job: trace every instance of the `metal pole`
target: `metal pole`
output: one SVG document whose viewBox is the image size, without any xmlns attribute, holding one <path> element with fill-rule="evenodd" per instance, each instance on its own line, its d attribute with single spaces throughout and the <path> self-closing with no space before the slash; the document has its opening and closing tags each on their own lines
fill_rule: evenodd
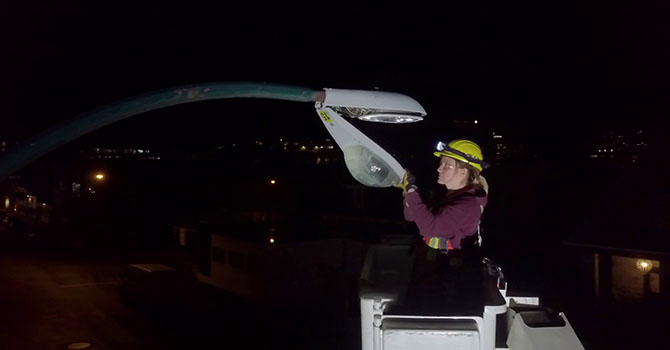
<svg viewBox="0 0 670 350">
<path fill-rule="evenodd" d="M 293 86 L 260 83 L 240 82 L 238 83 L 211 83 L 188 86 L 176 87 L 153 92 L 104 106 L 98 109 L 81 114 L 73 119 L 56 126 L 36 136 L 11 150 L 0 159 L 0 181 L 49 152 L 92 131 L 129 117 L 153 110 L 180 104 L 216 99 L 239 98 L 257 98 L 283 100 L 301 102 L 315 102 L 323 97 L 323 91 Z"/>
</svg>

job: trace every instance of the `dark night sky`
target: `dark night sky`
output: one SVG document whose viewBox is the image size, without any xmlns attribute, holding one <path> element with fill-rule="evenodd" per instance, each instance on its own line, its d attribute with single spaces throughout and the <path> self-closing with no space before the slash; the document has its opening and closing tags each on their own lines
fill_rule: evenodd
<svg viewBox="0 0 670 350">
<path fill-rule="evenodd" d="M 567 133 L 581 138 L 607 127 L 621 125 L 636 127 L 660 121 L 666 112 L 670 60 L 668 2 L 566 2 L 484 3 L 435 1 L 392 4 L 387 1 L 355 2 L 241 2 L 203 1 L 175 2 L 155 1 L 121 2 L 39 1 L 5 2 L 0 9 L 2 98 L 3 136 L 18 140 L 97 106 L 142 93 L 173 86 L 214 81 L 261 81 L 311 87 L 370 88 L 407 93 L 421 102 L 436 121 L 429 125 L 448 128 L 448 120 L 471 118 L 522 131 L 523 137 L 536 137 L 540 133 L 556 140 Z M 186 138 L 215 137 L 213 130 L 225 128 L 225 124 L 210 121 L 224 114 L 260 114 L 244 120 L 249 126 L 242 131 L 272 130 L 278 125 L 261 108 L 247 102 L 217 102 L 137 117 L 109 130 L 137 130 L 137 135 L 149 135 L 159 126 L 175 134 L 183 130 Z M 312 130 L 318 123 L 284 124 L 286 131 Z M 191 116 L 189 123 L 176 117 L 182 112 Z M 295 113 L 313 113 L 308 108 L 298 107 Z"/>
</svg>

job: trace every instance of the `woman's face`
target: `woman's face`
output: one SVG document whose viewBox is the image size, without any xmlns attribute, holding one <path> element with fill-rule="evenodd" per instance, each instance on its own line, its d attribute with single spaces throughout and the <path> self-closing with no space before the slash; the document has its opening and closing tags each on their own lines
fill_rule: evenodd
<svg viewBox="0 0 670 350">
<path fill-rule="evenodd" d="M 455 159 L 448 157 L 440 157 L 440 163 L 437 169 L 438 173 L 438 184 L 445 185 L 449 189 L 456 190 L 454 189 L 459 189 L 465 186 L 467 177 L 467 170 L 463 168 L 458 168 Z"/>
</svg>

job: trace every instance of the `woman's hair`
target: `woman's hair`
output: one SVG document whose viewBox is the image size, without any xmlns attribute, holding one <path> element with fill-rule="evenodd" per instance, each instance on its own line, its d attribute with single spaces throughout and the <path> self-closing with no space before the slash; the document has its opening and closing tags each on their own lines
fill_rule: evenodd
<svg viewBox="0 0 670 350">
<path fill-rule="evenodd" d="M 468 172 L 468 177 L 466 182 L 465 189 L 470 188 L 477 188 L 487 193 L 488 195 L 489 187 L 488 182 L 481 175 L 480 177 L 481 172 L 476 168 L 464 162 L 456 160 L 457 168 L 462 169 L 466 169 Z"/>
<path fill-rule="evenodd" d="M 459 160 L 456 160 L 456 162 L 457 168 L 462 169 L 466 169 L 468 172 L 468 177 L 466 185 L 471 185 L 477 181 L 475 180 L 479 177 L 480 171 L 472 166 L 471 165 Z"/>
</svg>

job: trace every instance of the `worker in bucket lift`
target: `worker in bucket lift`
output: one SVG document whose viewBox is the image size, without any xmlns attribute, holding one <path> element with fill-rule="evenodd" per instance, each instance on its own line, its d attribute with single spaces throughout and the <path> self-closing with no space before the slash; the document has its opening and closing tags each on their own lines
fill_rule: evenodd
<svg viewBox="0 0 670 350">
<path fill-rule="evenodd" d="M 459 139 L 447 143 L 439 142 L 434 155 L 440 158 L 437 183 L 446 187 L 446 196 L 433 205 L 427 205 L 421 197 L 413 175 L 407 170 L 401 183 L 395 186 L 403 190 L 404 218 L 415 223 L 424 243 L 415 244 L 414 252 L 415 256 L 412 286 L 407 293 L 423 293 L 437 288 L 430 283 L 446 283 L 452 286 L 465 277 L 453 277 L 461 275 L 461 271 L 468 269 L 473 270 L 481 266 L 481 258 L 478 253 L 481 240 L 479 225 L 487 201 L 488 184 L 480 172 L 489 165 L 484 162 L 481 149 L 475 142 Z"/>
<path fill-rule="evenodd" d="M 487 165 L 483 160 L 482 151 L 476 143 L 468 140 L 455 140 L 446 144 L 440 141 L 434 154 L 441 158 L 437 169 L 438 175 L 437 183 L 445 186 L 447 190 L 446 196 L 434 206 L 428 206 L 422 201 L 415 183 L 415 177 L 407 170 L 402 181 L 398 186 L 403 189 L 404 201 L 404 215 L 406 220 L 415 222 L 427 246 L 440 253 L 447 253 L 451 250 L 468 250 L 480 244 L 479 227 L 480 219 L 487 201 L 488 185 L 481 172 Z"/>
</svg>

